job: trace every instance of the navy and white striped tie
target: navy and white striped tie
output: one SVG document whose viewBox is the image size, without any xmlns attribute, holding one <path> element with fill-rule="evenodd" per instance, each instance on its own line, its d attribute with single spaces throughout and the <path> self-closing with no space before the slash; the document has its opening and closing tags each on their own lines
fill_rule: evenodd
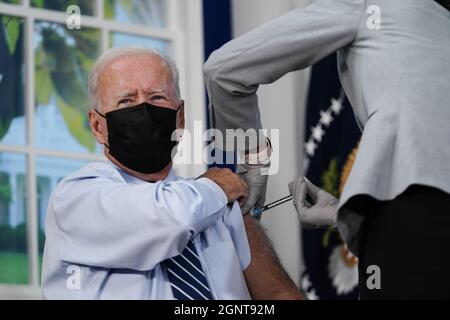
<svg viewBox="0 0 450 320">
<path fill-rule="evenodd" d="M 206 277 L 204 273 L 195 247 L 192 241 L 189 241 L 183 252 L 178 256 L 168 259 L 164 262 L 175 299 L 180 300 L 208 300 L 212 299 L 211 291 L 210 291 Z"/>
</svg>

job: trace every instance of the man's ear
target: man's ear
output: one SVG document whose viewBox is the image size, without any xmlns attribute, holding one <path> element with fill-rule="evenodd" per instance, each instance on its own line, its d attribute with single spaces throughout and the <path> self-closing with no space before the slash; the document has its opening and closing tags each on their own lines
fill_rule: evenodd
<svg viewBox="0 0 450 320">
<path fill-rule="evenodd" d="M 181 100 L 180 102 L 179 109 L 177 114 L 176 127 L 178 129 L 184 129 L 185 127 L 185 107 L 184 109 L 185 104 L 184 100 Z"/>
<path fill-rule="evenodd" d="M 103 144 L 107 143 L 106 138 L 106 121 L 101 118 L 100 120 L 100 116 L 93 110 L 95 109 L 91 109 L 88 114 L 90 126 L 92 132 L 96 139 L 99 144 Z"/>
</svg>

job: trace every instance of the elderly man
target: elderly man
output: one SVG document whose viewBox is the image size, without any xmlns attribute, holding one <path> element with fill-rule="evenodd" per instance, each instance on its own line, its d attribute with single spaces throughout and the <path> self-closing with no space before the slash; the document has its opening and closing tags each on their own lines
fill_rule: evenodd
<svg viewBox="0 0 450 320">
<path fill-rule="evenodd" d="M 179 98 L 178 73 L 171 60 L 151 50 L 139 48 L 111 49 L 101 57 L 94 67 L 90 76 L 89 93 L 92 107 L 89 118 L 92 131 L 99 143 L 105 146 L 104 153 L 108 161 L 104 163 L 91 163 L 65 178 L 54 190 L 49 205 L 46 224 L 46 241 L 43 266 L 42 289 L 45 298 L 56 299 L 177 299 L 181 300 L 234 299 L 294 299 L 302 298 L 295 286 L 283 270 L 270 247 L 264 234 L 250 215 L 242 216 L 238 201 L 245 202 L 248 186 L 231 170 L 211 169 L 197 179 L 184 179 L 176 177 L 172 169 L 171 153 L 176 143 L 171 140 L 173 130 L 184 127 L 184 102 Z"/>
</svg>

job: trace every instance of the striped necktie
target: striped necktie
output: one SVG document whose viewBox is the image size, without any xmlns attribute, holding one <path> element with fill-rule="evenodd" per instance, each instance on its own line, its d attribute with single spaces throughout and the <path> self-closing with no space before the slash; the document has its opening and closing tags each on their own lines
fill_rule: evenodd
<svg viewBox="0 0 450 320">
<path fill-rule="evenodd" d="M 192 241 L 189 241 L 183 252 L 178 256 L 168 259 L 164 262 L 171 285 L 174 296 L 176 300 L 208 300 L 212 299 L 211 291 L 210 291 L 206 277 L 204 273 L 195 247 Z"/>
</svg>

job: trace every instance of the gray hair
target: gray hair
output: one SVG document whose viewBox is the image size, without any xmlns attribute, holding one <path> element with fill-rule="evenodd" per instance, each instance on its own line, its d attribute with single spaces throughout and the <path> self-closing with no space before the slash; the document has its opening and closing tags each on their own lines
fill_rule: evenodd
<svg viewBox="0 0 450 320">
<path fill-rule="evenodd" d="M 92 69 L 89 76 L 89 90 L 88 88 L 90 106 L 94 108 L 98 108 L 99 103 L 98 84 L 100 76 L 110 64 L 124 57 L 137 56 L 158 56 L 166 66 L 170 70 L 174 86 L 177 99 L 180 99 L 179 78 L 179 74 L 178 69 L 175 63 L 171 58 L 156 50 L 148 48 L 138 47 L 119 47 L 117 48 L 113 48 L 108 50 L 97 60 Z"/>
</svg>

